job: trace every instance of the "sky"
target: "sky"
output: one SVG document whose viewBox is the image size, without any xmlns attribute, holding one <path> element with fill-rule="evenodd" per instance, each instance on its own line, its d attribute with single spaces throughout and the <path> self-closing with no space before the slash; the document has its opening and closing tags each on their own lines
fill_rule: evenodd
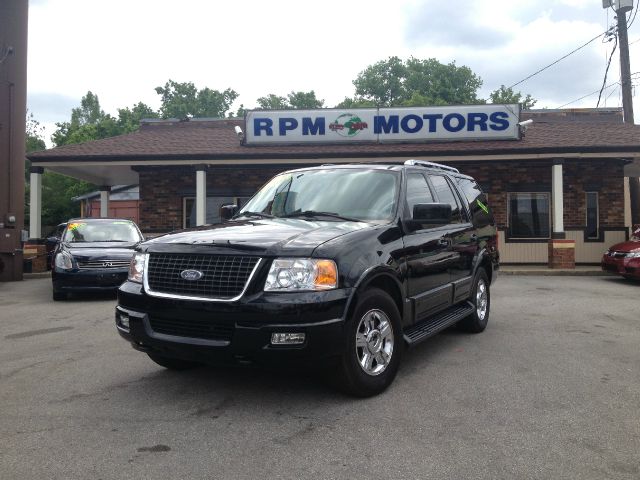
<svg viewBox="0 0 640 480">
<path fill-rule="evenodd" d="M 613 11 L 602 8 L 602 0 L 454 0 L 334 1 L 310 2 L 286 0 L 235 0 L 231 2 L 207 0 L 29 0 L 28 109 L 45 128 L 47 144 L 57 122 L 69 121 L 71 110 L 89 90 L 98 95 L 103 110 L 116 116 L 118 108 L 129 107 L 140 101 L 158 109 L 161 99 L 154 89 L 170 79 L 219 90 L 231 88 L 240 94 L 232 109 L 256 107 L 256 99 L 271 93 L 284 96 L 291 91 L 313 91 L 330 108 L 354 92 L 353 79 L 369 65 L 392 56 L 426 58 L 467 66 L 484 80 L 479 94 L 483 99 L 502 85 L 510 86 L 590 40 L 614 23 Z M 539 100 L 534 108 L 557 108 L 602 88 L 606 65 L 613 46 L 598 39 L 568 58 L 514 88 Z M 619 56 L 615 51 L 606 84 L 615 84 L 604 91 L 600 106 L 620 107 Z M 640 14 L 629 30 L 631 73 L 640 72 Z M 597 93 L 566 106 L 571 107 L 596 107 Z M 634 106 L 636 123 L 640 123 L 640 90 L 636 87 Z M 640 73 L 633 82 L 640 86 Z"/>
</svg>

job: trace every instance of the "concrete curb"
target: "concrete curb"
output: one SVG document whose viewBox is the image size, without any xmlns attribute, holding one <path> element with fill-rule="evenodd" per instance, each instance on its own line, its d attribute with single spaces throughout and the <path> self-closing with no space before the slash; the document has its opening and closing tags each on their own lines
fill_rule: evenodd
<svg viewBox="0 0 640 480">
<path fill-rule="evenodd" d="M 513 270 L 499 269 L 499 275 L 514 275 L 537 276 L 618 276 L 615 274 L 598 270 L 581 270 L 559 269 L 530 270 L 522 269 Z"/>
</svg>

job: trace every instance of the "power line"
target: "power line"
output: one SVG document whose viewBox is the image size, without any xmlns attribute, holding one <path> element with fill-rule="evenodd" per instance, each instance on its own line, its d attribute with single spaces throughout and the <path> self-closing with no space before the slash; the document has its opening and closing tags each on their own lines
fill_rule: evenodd
<svg viewBox="0 0 640 480">
<path fill-rule="evenodd" d="M 507 88 L 512 88 L 528 80 L 538 74 L 544 71 L 577 52 L 591 43 L 605 35 L 609 34 L 613 31 L 614 27 L 612 27 L 607 30 L 596 36 L 572 51 L 548 65 L 542 68 L 521 80 L 515 83 Z"/>
<path fill-rule="evenodd" d="M 618 43 L 617 37 L 616 35 L 614 46 L 612 50 L 608 61 L 607 64 L 604 76 L 602 87 L 600 91 L 596 108 L 598 108 L 601 99 L 602 93 L 606 84 L 608 73 L 612 59 L 613 56 L 616 50 Z"/>
<path fill-rule="evenodd" d="M 600 92 L 601 88 L 580 97 L 564 104 L 556 108 L 560 109 L 565 107 L 566 106 L 584 99 L 588 97 L 596 94 Z M 604 89 L 605 91 L 614 86 L 616 86 L 620 85 L 620 82 L 615 82 L 605 86 Z M 632 77 L 640 75 L 640 71 L 632 73 Z"/>
</svg>

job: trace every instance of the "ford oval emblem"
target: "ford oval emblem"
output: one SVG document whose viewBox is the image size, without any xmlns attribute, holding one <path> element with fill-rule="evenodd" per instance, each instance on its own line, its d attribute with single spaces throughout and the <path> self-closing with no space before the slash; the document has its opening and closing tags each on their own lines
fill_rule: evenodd
<svg viewBox="0 0 640 480">
<path fill-rule="evenodd" d="M 180 273 L 181 278 L 188 281 L 195 281 L 201 279 L 204 275 L 203 273 L 197 270 L 189 269 L 190 270 L 185 270 Z"/>
</svg>

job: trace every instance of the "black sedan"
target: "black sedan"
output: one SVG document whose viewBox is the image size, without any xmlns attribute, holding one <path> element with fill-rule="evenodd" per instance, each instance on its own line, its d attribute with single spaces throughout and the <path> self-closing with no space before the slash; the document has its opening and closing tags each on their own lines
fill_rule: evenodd
<svg viewBox="0 0 640 480">
<path fill-rule="evenodd" d="M 128 270 L 135 246 L 142 241 L 143 237 L 134 222 L 124 219 L 90 218 L 70 219 L 60 241 L 55 250 L 52 269 L 53 299 L 57 301 L 66 299 L 69 292 L 116 290 L 127 278 Z"/>
</svg>

